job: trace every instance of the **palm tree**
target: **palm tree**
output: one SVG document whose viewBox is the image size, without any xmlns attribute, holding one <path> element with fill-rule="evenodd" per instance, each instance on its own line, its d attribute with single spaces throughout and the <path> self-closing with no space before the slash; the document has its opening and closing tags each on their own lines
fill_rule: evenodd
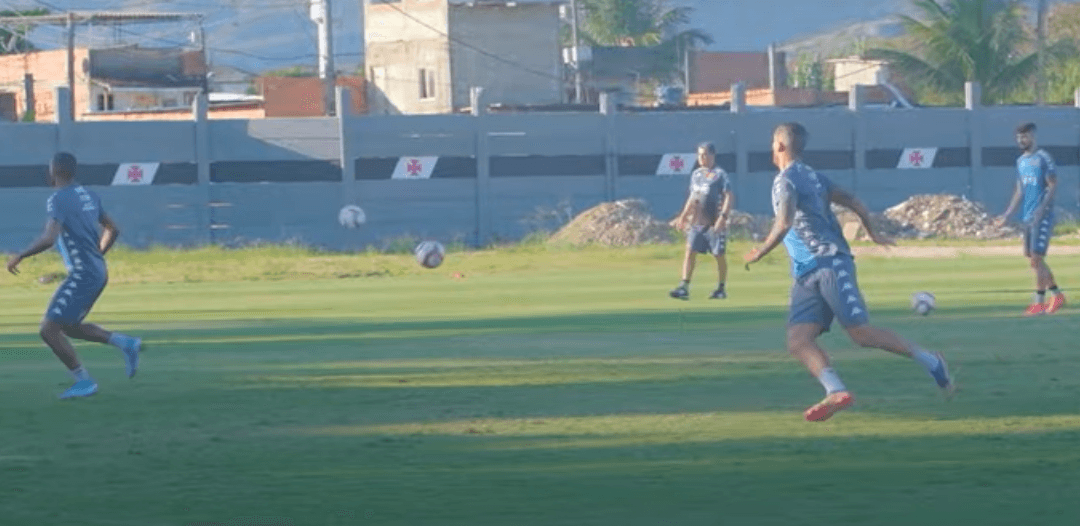
<svg viewBox="0 0 1080 526">
<path fill-rule="evenodd" d="M 973 81 L 982 85 L 982 103 L 1000 102 L 1031 78 L 1038 68 L 1038 53 L 1031 50 L 1030 40 L 1024 24 L 1024 9 L 1017 0 L 913 0 L 913 5 L 921 14 L 921 20 L 908 16 L 900 16 L 901 22 L 918 49 L 918 54 L 892 49 L 873 49 L 867 53 L 870 57 L 888 60 L 894 70 L 915 82 L 938 92 L 951 101 L 963 100 L 964 82 Z"/>
<path fill-rule="evenodd" d="M 583 39 L 593 45 L 602 46 L 656 46 L 666 58 L 668 73 L 679 69 L 680 59 L 686 51 L 702 44 L 710 44 L 713 40 L 708 34 L 700 30 L 685 28 L 691 21 L 692 7 L 671 7 L 669 0 L 581 0 Z"/>
</svg>

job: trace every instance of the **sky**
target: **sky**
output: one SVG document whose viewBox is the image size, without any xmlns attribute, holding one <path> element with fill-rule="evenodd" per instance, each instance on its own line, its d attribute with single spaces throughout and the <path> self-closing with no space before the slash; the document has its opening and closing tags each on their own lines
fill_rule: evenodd
<svg viewBox="0 0 1080 526">
<path fill-rule="evenodd" d="M 168 11 L 201 12 L 206 15 L 209 45 L 213 63 L 231 65 L 254 72 L 300 64 L 315 64 L 315 27 L 307 18 L 307 0 L 0 0 L 0 9 L 51 6 L 63 9 L 92 10 L 113 10 L 130 9 Z M 781 43 L 829 31 L 856 22 L 881 19 L 910 8 L 910 0 L 670 0 L 673 4 L 690 6 L 695 9 L 692 26 L 709 32 L 715 40 L 710 49 L 735 51 L 764 50 L 770 42 Z M 359 63 L 362 43 L 360 21 L 360 0 L 333 0 L 335 18 L 334 41 L 339 68 L 345 69 Z M 174 26 L 149 27 L 131 26 L 122 35 L 100 30 L 92 35 L 95 46 L 120 41 L 116 38 L 149 46 L 186 40 L 193 28 Z M 61 28 L 35 31 L 34 40 L 42 47 L 58 47 L 63 41 Z"/>
</svg>

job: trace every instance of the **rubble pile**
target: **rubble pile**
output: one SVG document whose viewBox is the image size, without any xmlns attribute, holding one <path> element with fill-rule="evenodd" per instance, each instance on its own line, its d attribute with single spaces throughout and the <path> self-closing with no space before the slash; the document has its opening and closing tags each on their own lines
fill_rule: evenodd
<svg viewBox="0 0 1080 526">
<path fill-rule="evenodd" d="M 673 229 L 667 224 L 656 220 L 651 214 L 645 202 L 637 199 L 627 199 L 598 205 L 580 214 L 549 238 L 550 243 L 578 245 L 596 244 L 619 247 L 668 242 L 673 241 Z"/>
</svg>

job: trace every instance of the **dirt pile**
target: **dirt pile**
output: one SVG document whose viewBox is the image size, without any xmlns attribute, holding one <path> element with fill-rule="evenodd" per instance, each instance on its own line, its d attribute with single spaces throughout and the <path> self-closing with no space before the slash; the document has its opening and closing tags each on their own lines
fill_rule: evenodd
<svg viewBox="0 0 1080 526">
<path fill-rule="evenodd" d="M 889 217 L 885 214 L 871 213 L 871 224 L 877 232 L 891 238 L 898 239 L 918 239 L 928 237 L 926 233 L 922 232 L 910 225 L 906 225 Z M 832 205 L 832 209 L 847 238 L 851 240 L 869 240 L 857 215 L 853 212 L 843 207 Z"/>
<path fill-rule="evenodd" d="M 919 231 L 921 237 L 992 239 L 1015 237 L 1020 233 L 1015 227 L 1008 225 L 998 228 L 994 223 L 996 218 L 988 212 L 982 204 L 970 201 L 960 196 L 943 194 L 937 195 L 917 195 L 885 211 L 885 216 L 905 228 Z"/>
<path fill-rule="evenodd" d="M 579 245 L 596 244 L 611 246 L 632 246 L 651 243 L 673 242 L 673 229 L 667 224 L 653 218 L 644 200 L 630 199 L 600 204 L 580 214 L 548 239 L 550 243 Z"/>
</svg>

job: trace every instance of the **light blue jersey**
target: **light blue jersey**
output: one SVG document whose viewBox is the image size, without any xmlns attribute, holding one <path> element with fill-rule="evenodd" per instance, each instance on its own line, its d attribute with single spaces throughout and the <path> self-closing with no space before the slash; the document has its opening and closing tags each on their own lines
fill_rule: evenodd
<svg viewBox="0 0 1080 526">
<path fill-rule="evenodd" d="M 830 195 L 833 185 L 829 180 L 801 162 L 796 162 L 775 176 L 772 192 L 774 213 L 779 213 L 781 205 L 790 199 L 795 209 L 793 225 L 783 241 L 792 262 L 792 275 L 798 279 L 820 267 L 822 263 L 829 264 L 837 256 L 851 256 L 851 250 L 843 235 L 842 230 L 830 206 Z"/>
<path fill-rule="evenodd" d="M 1034 216 L 1040 205 L 1046 197 L 1048 180 L 1052 175 L 1056 175 L 1056 168 L 1053 158 L 1044 150 L 1040 149 L 1033 153 L 1021 155 L 1017 160 L 1018 181 L 1021 186 L 1023 199 L 1022 220 L 1026 223 L 1030 223 L 1036 219 Z M 1046 216 L 1041 219 L 1052 219 L 1053 203 L 1047 205 Z"/>
<path fill-rule="evenodd" d="M 100 199 L 96 194 L 80 185 L 73 184 L 58 190 L 50 196 L 47 202 L 47 210 L 49 217 L 56 221 L 63 227 L 62 232 L 57 241 L 57 248 L 63 259 L 69 274 L 84 276 L 90 278 L 105 279 L 107 275 L 106 264 L 99 247 L 100 237 L 99 223 L 103 212 Z"/>
</svg>

